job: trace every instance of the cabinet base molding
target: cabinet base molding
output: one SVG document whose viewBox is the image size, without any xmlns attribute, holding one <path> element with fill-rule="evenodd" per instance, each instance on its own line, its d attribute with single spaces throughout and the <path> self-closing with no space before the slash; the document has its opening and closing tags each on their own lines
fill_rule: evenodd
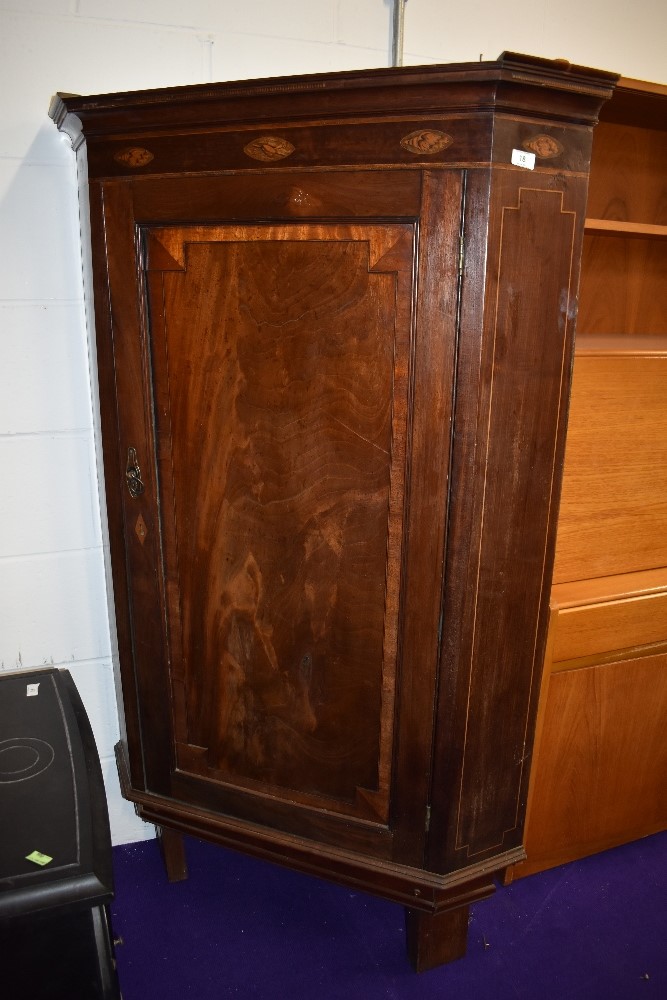
<svg viewBox="0 0 667 1000">
<path fill-rule="evenodd" d="M 137 816 L 159 827 L 163 857 L 170 881 L 177 881 L 186 876 L 179 875 L 179 849 L 171 842 L 181 834 L 199 837 L 265 860 L 375 894 L 417 910 L 434 914 L 486 898 L 494 893 L 494 879 L 502 877 L 505 867 L 523 860 L 526 854 L 522 847 L 493 858 L 492 867 L 479 864 L 455 873 L 444 875 L 399 865 L 382 859 L 373 859 L 320 845 L 315 848 L 310 841 L 277 831 L 272 833 L 258 826 L 231 818 L 180 808 L 176 811 L 167 801 L 148 795 L 138 795 L 123 788 L 123 795 L 134 801 Z M 165 851 L 166 841 L 170 848 Z"/>
<path fill-rule="evenodd" d="M 374 858 L 322 844 L 314 845 L 310 840 L 276 830 L 272 831 L 256 824 L 178 804 L 150 793 L 138 792 L 129 785 L 129 776 L 122 744 L 117 744 L 116 755 L 123 796 L 134 802 L 136 815 L 157 827 L 164 864 L 170 881 L 177 881 L 187 877 L 187 866 L 181 834 L 198 837 L 256 857 L 374 894 L 416 910 L 434 915 L 487 898 L 495 892 L 494 880 L 502 878 L 506 867 L 524 860 L 525 852 L 522 846 L 495 856 L 488 862 L 481 862 L 452 873 L 442 874 L 398 864 L 382 858 Z"/>
</svg>

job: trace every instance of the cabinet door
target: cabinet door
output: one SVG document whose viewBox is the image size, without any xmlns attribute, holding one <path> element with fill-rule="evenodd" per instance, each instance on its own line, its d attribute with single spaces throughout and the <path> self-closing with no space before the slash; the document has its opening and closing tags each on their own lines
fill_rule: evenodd
<svg viewBox="0 0 667 1000">
<path fill-rule="evenodd" d="M 188 222 L 155 185 L 108 186 L 105 195 L 108 283 L 121 469 L 124 555 L 132 666 L 125 665 L 125 702 L 132 714 L 137 687 L 142 777 L 146 790 L 206 809 L 414 861 L 422 856 L 437 653 L 456 310 L 455 267 L 460 190 L 458 174 L 424 182 L 417 175 L 396 185 L 387 174 L 359 180 L 371 199 L 341 199 L 341 179 L 335 178 L 335 199 L 318 179 L 318 219 L 240 220 L 223 182 L 211 182 L 198 203 L 178 198 L 203 218 Z M 356 203 L 376 211 L 380 218 L 348 218 Z M 251 192 L 245 196 L 245 215 L 260 214 Z M 296 182 L 282 183 L 282 205 Z M 417 255 L 427 259 L 417 283 Z M 205 221 L 215 203 L 220 221 Z"/>
</svg>

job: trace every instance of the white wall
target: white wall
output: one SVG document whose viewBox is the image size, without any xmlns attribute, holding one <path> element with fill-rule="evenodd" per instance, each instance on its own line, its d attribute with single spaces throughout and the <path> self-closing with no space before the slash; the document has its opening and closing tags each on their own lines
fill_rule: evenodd
<svg viewBox="0 0 667 1000">
<path fill-rule="evenodd" d="M 0 139 L 0 611 L 0 670 L 53 664 L 70 668 L 89 712 L 103 762 L 115 844 L 152 836 L 152 829 L 139 822 L 119 794 L 112 754 L 118 731 L 112 679 L 110 640 L 105 601 L 102 539 L 95 473 L 95 454 L 84 313 L 74 154 L 45 114 L 53 92 L 93 93 L 240 78 L 388 65 L 392 0 L 105 0 L 0 0 L 0 91 L 4 96 Z M 471 0 L 465 5 L 428 0 L 409 0 L 406 7 L 405 63 L 492 59 L 505 49 L 561 58 L 667 83 L 667 4 L 662 0 L 576 0 L 507 0 Z"/>
</svg>

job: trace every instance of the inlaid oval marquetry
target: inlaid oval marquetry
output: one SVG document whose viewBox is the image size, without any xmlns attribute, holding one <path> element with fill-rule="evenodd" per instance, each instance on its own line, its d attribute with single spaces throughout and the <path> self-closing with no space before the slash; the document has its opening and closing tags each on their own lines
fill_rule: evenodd
<svg viewBox="0 0 667 1000">
<path fill-rule="evenodd" d="M 441 131 L 432 129 L 422 129 L 411 132 L 402 139 L 400 144 L 404 150 L 416 155 L 432 155 L 442 151 L 451 145 L 453 141 L 453 137 Z"/>
<path fill-rule="evenodd" d="M 536 154 L 539 158 L 546 159 L 553 158 L 561 154 L 564 148 L 560 142 L 552 137 L 544 134 L 540 134 L 530 138 L 523 143 L 523 148 Z"/>
<path fill-rule="evenodd" d="M 263 136 L 253 140 L 244 147 L 244 152 L 250 157 L 254 159 L 267 162 L 283 159 L 289 156 L 293 153 L 295 148 L 289 141 L 279 137 L 273 136 Z"/>
<path fill-rule="evenodd" d="M 118 162 L 126 166 L 133 168 L 139 168 L 145 166 L 154 159 L 154 155 L 148 150 L 142 147 L 132 147 L 121 150 L 114 155 L 114 159 Z"/>
</svg>

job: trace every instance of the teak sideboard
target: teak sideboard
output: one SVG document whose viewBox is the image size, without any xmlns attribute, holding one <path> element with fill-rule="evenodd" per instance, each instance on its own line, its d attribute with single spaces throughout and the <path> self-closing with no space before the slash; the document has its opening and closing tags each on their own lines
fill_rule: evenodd
<svg viewBox="0 0 667 1000">
<path fill-rule="evenodd" d="M 526 823 L 527 860 L 512 867 L 511 876 L 527 875 L 667 828 L 667 360 L 667 86 L 621 78 L 594 132 L 581 278 L 572 394 L 551 601 L 552 609 Z"/>
<path fill-rule="evenodd" d="M 496 62 L 356 72 L 84 97 L 56 96 L 50 114 L 79 151 L 84 215 L 89 209 L 101 422 L 123 722 L 117 753 L 122 789 L 142 817 L 158 825 L 170 878 L 184 877 L 183 832 L 388 897 L 406 906 L 408 953 L 419 970 L 464 954 L 469 904 L 490 894 L 505 867 L 523 857 L 523 822 L 548 612 L 592 132 L 615 75 L 508 53 Z"/>
</svg>

